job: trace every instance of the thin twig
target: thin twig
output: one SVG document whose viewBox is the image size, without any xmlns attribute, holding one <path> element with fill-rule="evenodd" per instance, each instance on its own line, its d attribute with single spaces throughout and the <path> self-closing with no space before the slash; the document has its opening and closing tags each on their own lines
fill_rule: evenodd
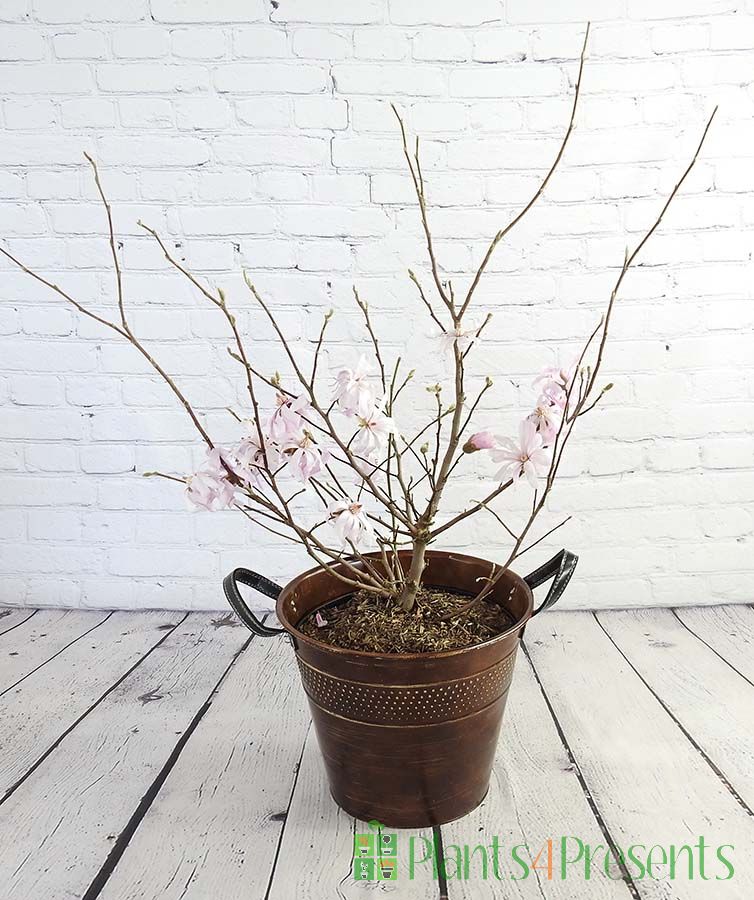
<svg viewBox="0 0 754 900">
<path fill-rule="evenodd" d="M 578 73 L 569 123 L 554 161 L 537 190 L 521 211 L 502 229 L 493 238 L 468 290 L 466 297 L 461 308 L 461 316 L 465 313 L 482 276 L 498 244 L 532 208 L 544 191 L 561 160 L 573 130 L 580 92 L 583 71 L 590 27 L 588 22 L 586 29 L 580 59 Z"/>
<path fill-rule="evenodd" d="M 366 327 L 371 339 L 377 363 L 378 363 L 383 394 L 387 391 L 385 367 L 382 358 L 379 343 L 372 325 L 367 303 L 361 300 L 355 284 L 352 288 L 355 300 L 358 306 L 364 315 Z"/>
<path fill-rule="evenodd" d="M 717 110 L 716 106 L 705 126 L 693 157 L 665 202 L 659 214 L 631 253 L 627 253 L 615 284 L 612 291 L 602 326 L 602 334 L 596 361 L 592 370 L 586 390 L 580 394 L 572 414 L 568 415 L 570 399 L 576 382 L 575 376 L 566 394 L 566 408 L 554 442 L 552 460 L 544 487 L 530 516 L 499 575 L 483 589 L 473 602 L 477 602 L 489 594 L 512 562 L 519 554 L 520 548 L 529 531 L 544 507 L 554 484 L 566 447 L 580 414 L 589 398 L 602 364 L 611 314 L 619 288 L 628 270 L 649 238 L 656 230 L 666 211 L 695 165 Z M 595 332 L 592 332 L 579 359 L 583 361 L 586 349 L 592 342 Z"/>
<path fill-rule="evenodd" d="M 125 312 L 121 269 L 117 253 L 111 208 L 103 189 L 100 179 L 97 164 L 88 153 L 84 152 L 84 156 L 90 164 L 92 169 L 96 186 L 107 216 L 109 241 L 116 279 L 116 289 L 118 305 L 122 326 L 125 331 L 130 332 Z"/>
<path fill-rule="evenodd" d="M 414 164 L 408 149 L 406 131 L 404 123 L 394 104 L 390 104 L 398 121 L 401 133 L 404 154 L 414 186 L 420 209 L 421 219 L 431 265 L 431 269 L 436 288 L 442 301 L 452 315 L 455 316 L 453 305 L 444 288 L 439 273 L 439 269 L 434 250 L 432 235 L 429 227 L 423 181 L 420 176 L 415 170 Z"/>
<path fill-rule="evenodd" d="M 572 515 L 569 515 L 559 523 L 550 529 L 539 538 L 517 553 L 517 557 L 524 555 L 566 524 L 566 523 L 572 519 Z"/>
<path fill-rule="evenodd" d="M 427 309 L 430 316 L 440 329 L 442 333 L 447 333 L 447 330 L 440 320 L 437 316 L 431 304 L 428 300 L 420 283 L 417 277 L 413 271 L 409 269 L 408 274 L 410 279 L 415 285 L 418 291 L 420 298 Z"/>
</svg>

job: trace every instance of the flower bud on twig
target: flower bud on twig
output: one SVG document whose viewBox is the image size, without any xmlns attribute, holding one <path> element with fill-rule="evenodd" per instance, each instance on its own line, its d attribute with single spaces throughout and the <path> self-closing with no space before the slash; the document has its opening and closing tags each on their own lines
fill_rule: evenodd
<svg viewBox="0 0 754 900">
<path fill-rule="evenodd" d="M 496 445 L 495 439 L 491 432 L 487 431 L 482 431 L 474 434 L 467 440 L 462 449 L 464 453 L 469 454 L 477 452 L 481 450 L 486 450 L 493 449 Z"/>
</svg>

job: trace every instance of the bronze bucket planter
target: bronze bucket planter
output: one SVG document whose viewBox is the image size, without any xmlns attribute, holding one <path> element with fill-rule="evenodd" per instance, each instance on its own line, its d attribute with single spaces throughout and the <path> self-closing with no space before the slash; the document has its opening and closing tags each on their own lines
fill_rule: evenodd
<svg viewBox="0 0 754 900">
<path fill-rule="evenodd" d="M 247 569 L 235 569 L 223 583 L 230 604 L 251 631 L 264 637 L 287 633 L 292 641 L 334 800 L 350 815 L 394 827 L 427 827 L 452 821 L 475 809 L 486 795 L 519 642 L 528 620 L 560 598 L 575 568 L 577 557 L 563 550 L 557 556 L 524 579 L 509 570 L 495 587 L 493 598 L 510 611 L 515 623 L 490 641 L 465 649 L 419 654 L 379 654 L 337 648 L 302 634 L 296 626 L 310 613 L 345 596 L 344 585 L 321 567 L 307 571 L 282 588 Z M 491 570 L 490 561 L 452 552 L 428 551 L 424 583 L 474 594 Z M 258 621 L 239 594 L 238 581 L 277 599 L 277 614 L 283 629 L 271 628 Z M 545 601 L 534 610 L 532 589 L 550 579 L 554 579 Z"/>
</svg>

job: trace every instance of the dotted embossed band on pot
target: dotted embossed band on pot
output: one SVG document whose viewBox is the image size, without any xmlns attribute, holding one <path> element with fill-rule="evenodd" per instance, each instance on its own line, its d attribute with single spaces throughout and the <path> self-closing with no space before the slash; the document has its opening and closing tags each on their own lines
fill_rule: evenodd
<svg viewBox="0 0 754 900">
<path fill-rule="evenodd" d="M 311 700 L 326 711 L 351 720 L 382 725 L 420 725 L 449 721 L 469 715 L 489 705 L 505 693 L 511 685 L 516 650 L 495 665 L 477 674 L 464 678 L 436 684 L 410 685 L 374 685 L 337 678 L 314 668 L 297 656 L 304 688 Z"/>
</svg>

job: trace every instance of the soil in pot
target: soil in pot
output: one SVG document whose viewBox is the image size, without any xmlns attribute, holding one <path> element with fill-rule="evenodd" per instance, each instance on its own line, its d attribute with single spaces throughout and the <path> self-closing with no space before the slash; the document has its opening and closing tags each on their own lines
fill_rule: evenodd
<svg viewBox="0 0 754 900">
<path fill-rule="evenodd" d="M 297 627 L 306 635 L 322 642 L 345 649 L 383 653 L 423 653 L 465 648 L 487 641 L 511 627 L 516 619 L 496 602 L 483 600 L 468 608 L 469 595 L 433 587 L 421 587 L 414 608 L 407 613 L 392 601 L 371 592 L 359 591 L 324 607 L 306 617 Z M 462 614 L 453 617 L 454 609 L 463 610 Z"/>
</svg>

